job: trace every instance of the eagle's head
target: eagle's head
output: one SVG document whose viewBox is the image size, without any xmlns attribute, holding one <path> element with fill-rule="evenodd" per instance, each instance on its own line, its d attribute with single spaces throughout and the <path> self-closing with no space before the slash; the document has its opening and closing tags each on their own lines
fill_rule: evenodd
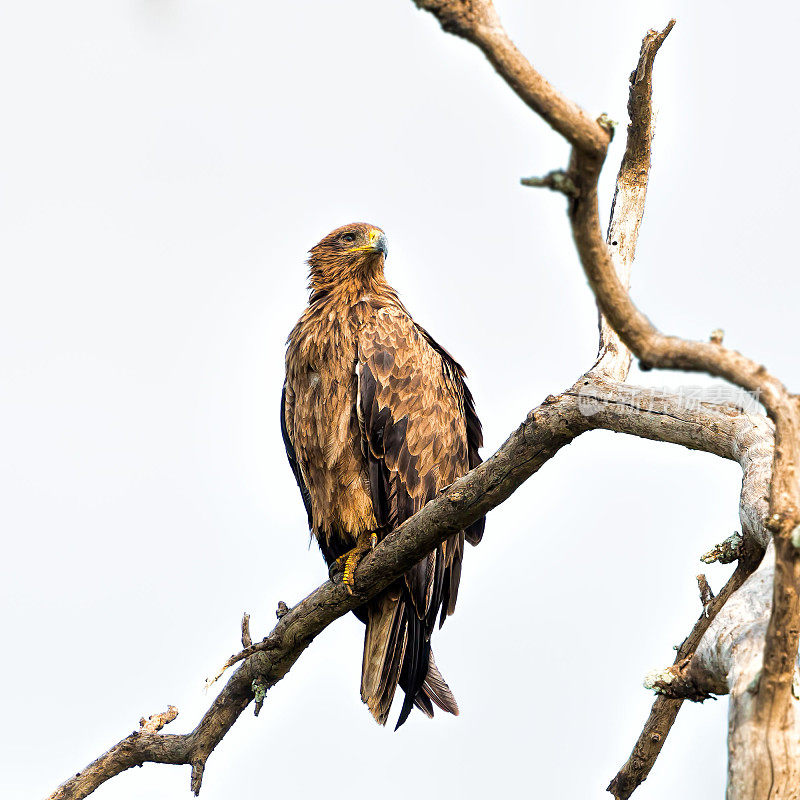
<svg viewBox="0 0 800 800">
<path fill-rule="evenodd" d="M 352 223 L 333 230 L 310 250 L 308 260 L 312 290 L 331 288 L 335 285 L 351 281 L 361 281 L 380 276 L 388 253 L 386 236 L 382 229 L 366 223 Z"/>
</svg>

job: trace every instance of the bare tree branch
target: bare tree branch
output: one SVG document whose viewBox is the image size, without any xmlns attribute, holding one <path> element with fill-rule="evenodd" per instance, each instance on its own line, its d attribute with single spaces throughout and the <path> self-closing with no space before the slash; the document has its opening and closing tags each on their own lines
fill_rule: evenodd
<svg viewBox="0 0 800 800">
<path fill-rule="evenodd" d="M 731 563 L 739 558 L 743 541 L 742 535 L 736 532 L 722 542 L 716 545 L 701 557 L 702 562 L 708 564 L 716 562 L 723 564 Z"/>
<path fill-rule="evenodd" d="M 656 54 L 675 24 L 674 18 L 660 34 L 648 33 L 643 40 L 637 65 L 631 74 L 628 104 L 629 125 L 627 130 L 626 147 L 617 178 L 606 242 L 619 281 L 627 289 L 630 285 L 631 270 L 640 227 L 643 218 L 651 164 L 651 151 L 655 123 L 652 105 L 652 72 Z M 599 325 L 600 331 L 599 359 L 594 368 L 598 373 L 617 380 L 624 380 L 628 373 L 631 359 L 630 352 L 601 312 Z M 609 355 L 617 352 L 625 355 L 616 361 L 624 365 L 624 375 L 620 369 L 615 369 Z"/>
<path fill-rule="evenodd" d="M 174 706 L 170 705 L 166 712 L 162 712 L 152 715 L 146 719 L 141 717 L 140 722 L 140 731 L 147 733 L 158 733 L 163 727 L 176 719 L 178 715 L 178 709 Z"/>
<path fill-rule="evenodd" d="M 537 188 L 545 188 L 562 193 L 569 197 L 577 197 L 578 190 L 567 173 L 563 170 L 553 170 L 546 175 L 541 177 L 534 177 L 522 178 L 520 182 L 525 186 Z"/>
<path fill-rule="evenodd" d="M 481 50 L 496 70 L 525 103 L 571 144 L 602 162 L 611 139 L 610 128 L 593 119 L 576 104 L 557 91 L 526 59 L 507 35 L 491 0 L 414 0 L 417 6 L 434 14 L 444 30 L 472 42 Z"/>
<path fill-rule="evenodd" d="M 251 646 L 252 642 L 250 630 L 250 615 L 246 611 L 243 615 L 241 623 L 241 637 L 242 647 L 247 648 Z"/>
</svg>

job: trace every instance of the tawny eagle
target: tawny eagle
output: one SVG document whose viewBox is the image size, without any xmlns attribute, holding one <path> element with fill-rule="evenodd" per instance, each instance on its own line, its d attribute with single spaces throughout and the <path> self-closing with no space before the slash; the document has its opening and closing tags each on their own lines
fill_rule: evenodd
<svg viewBox="0 0 800 800">
<path fill-rule="evenodd" d="M 310 250 L 310 300 L 307 308 L 289 336 L 280 418 L 288 458 L 301 492 L 311 530 L 331 570 L 343 569 L 343 582 L 352 588 L 357 562 L 389 532 L 420 509 L 439 492 L 480 462 L 481 428 L 462 367 L 413 320 L 383 275 L 387 249 L 385 232 L 369 224 L 355 223 L 334 230 Z M 475 545 L 480 541 L 485 523 L 482 519 L 447 540 L 380 595 L 354 611 L 366 625 L 360 694 L 378 723 L 385 724 L 398 683 L 406 694 L 396 727 L 404 723 L 414 704 L 430 717 L 435 706 L 457 715 L 456 700 L 436 667 L 429 642 L 438 618 L 440 626 L 455 607 L 466 540 Z"/>
</svg>

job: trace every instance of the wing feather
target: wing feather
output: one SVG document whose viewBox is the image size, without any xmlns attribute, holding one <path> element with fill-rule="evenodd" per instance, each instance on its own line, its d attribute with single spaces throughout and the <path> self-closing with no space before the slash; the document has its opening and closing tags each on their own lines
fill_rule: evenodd
<svg viewBox="0 0 800 800">
<path fill-rule="evenodd" d="M 293 418 L 293 395 L 285 382 L 281 396 L 281 431 L 289 463 L 298 485 L 308 518 L 309 529 L 312 529 L 312 514 L 311 497 L 296 456 L 293 438 L 289 430 L 289 420 Z"/>
<path fill-rule="evenodd" d="M 362 451 L 367 462 L 373 511 L 382 535 L 413 515 L 438 493 L 480 461 L 481 430 L 461 367 L 398 307 L 390 306 L 378 310 L 363 326 L 358 344 L 358 415 L 362 439 Z M 415 621 L 409 619 L 400 682 L 407 694 L 398 725 L 404 721 L 414 703 L 432 713 L 431 701 L 442 707 L 456 706 L 449 691 L 439 690 L 436 671 L 427 692 L 423 685 L 429 674 L 430 636 L 438 617 L 439 625 L 455 608 L 466 536 L 473 544 L 480 540 L 482 521 L 454 535 L 406 573 L 403 580 L 404 595 Z"/>
</svg>

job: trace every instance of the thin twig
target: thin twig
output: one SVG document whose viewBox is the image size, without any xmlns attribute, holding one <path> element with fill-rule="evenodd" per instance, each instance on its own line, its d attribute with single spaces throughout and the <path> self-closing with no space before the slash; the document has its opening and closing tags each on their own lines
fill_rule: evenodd
<svg viewBox="0 0 800 800">
<path fill-rule="evenodd" d="M 139 723 L 141 732 L 150 733 L 158 733 L 163 727 L 176 719 L 179 713 L 177 707 L 169 705 L 166 712 L 162 712 L 152 715 L 146 719 L 142 717 Z"/>
<path fill-rule="evenodd" d="M 715 597 L 713 592 L 704 574 L 697 575 L 697 579 L 701 602 L 705 613 L 708 613 L 708 609 Z"/>
<path fill-rule="evenodd" d="M 630 285 L 631 272 L 641 224 L 644 217 L 647 192 L 650 177 L 652 144 L 655 133 L 655 119 L 652 102 L 652 77 L 654 60 L 658 51 L 674 25 L 675 20 L 671 20 L 662 33 L 648 32 L 643 40 L 637 65 L 630 77 L 628 105 L 629 123 L 627 127 L 626 148 L 618 171 L 606 239 L 607 248 L 620 283 L 627 289 Z M 597 373 L 616 380 L 624 380 L 630 368 L 631 353 L 605 317 L 599 313 L 599 357 L 594 369 Z"/>
<path fill-rule="evenodd" d="M 270 637 L 265 637 L 262 641 L 245 647 L 237 653 L 231 655 L 218 670 L 214 676 L 205 679 L 205 688 L 207 690 L 216 683 L 223 674 L 231 667 L 258 653 L 267 652 L 275 649 L 279 646 L 280 642 Z"/>
<path fill-rule="evenodd" d="M 569 197 L 574 198 L 578 196 L 578 190 L 567 173 L 563 170 L 554 170 L 541 177 L 536 177 L 520 178 L 521 185 L 538 188 L 545 188 L 562 193 Z"/>
<path fill-rule="evenodd" d="M 243 615 L 241 625 L 241 637 L 242 647 L 246 649 L 252 645 L 252 640 L 250 632 L 250 616 L 246 611 Z"/>
<path fill-rule="evenodd" d="M 738 559 L 744 540 L 742 534 L 735 532 L 722 542 L 716 545 L 700 557 L 703 563 L 710 564 L 717 562 L 724 564 L 731 563 Z"/>
</svg>

